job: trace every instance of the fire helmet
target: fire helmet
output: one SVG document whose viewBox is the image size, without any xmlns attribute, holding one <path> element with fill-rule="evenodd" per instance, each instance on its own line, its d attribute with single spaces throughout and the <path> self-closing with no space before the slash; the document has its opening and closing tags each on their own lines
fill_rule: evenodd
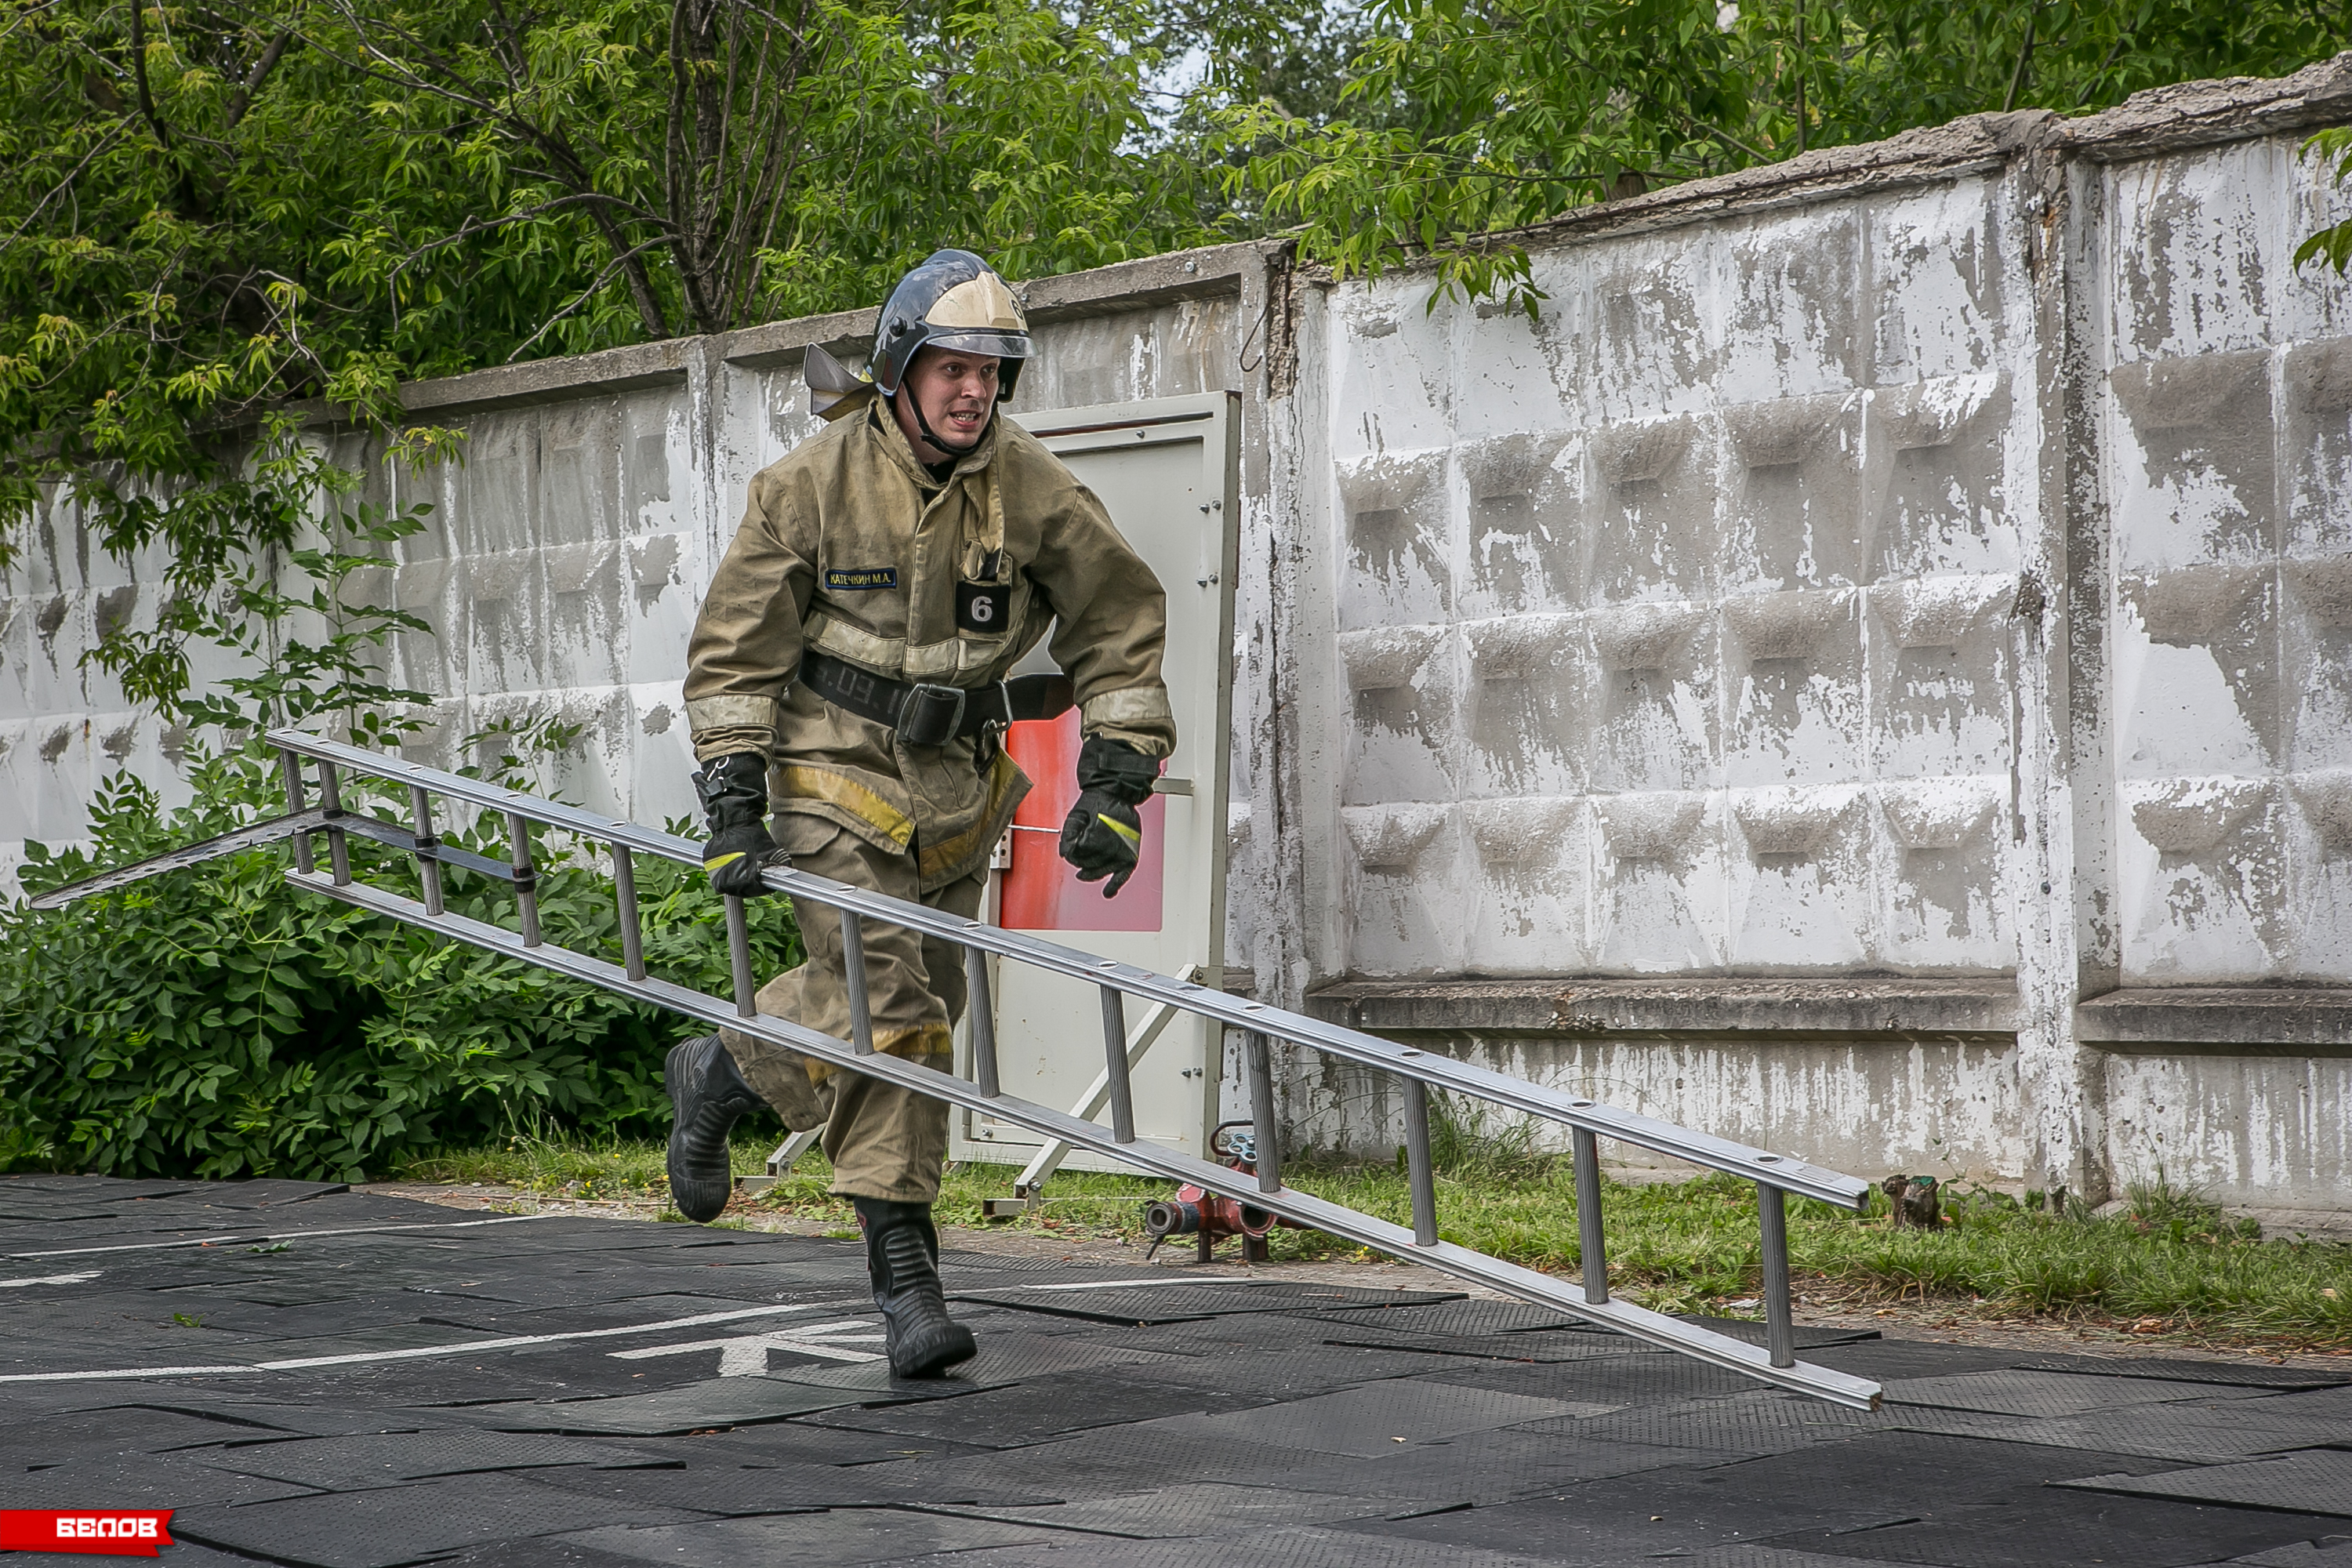
<svg viewBox="0 0 2352 1568">
<path fill-rule="evenodd" d="M 998 401 L 1012 396 L 1023 363 L 1034 351 L 1020 303 L 1004 279 L 976 255 L 961 249 L 941 249 L 905 274 L 892 290 L 878 317 L 869 374 L 884 397 L 895 396 L 916 353 L 925 346 L 952 349 L 1001 359 Z"/>
</svg>

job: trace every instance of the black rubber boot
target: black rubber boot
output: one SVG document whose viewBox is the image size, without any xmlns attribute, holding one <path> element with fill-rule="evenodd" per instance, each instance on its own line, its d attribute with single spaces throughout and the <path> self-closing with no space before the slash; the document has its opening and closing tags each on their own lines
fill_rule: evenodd
<svg viewBox="0 0 2352 1568">
<path fill-rule="evenodd" d="M 688 1040 L 672 1048 L 666 1061 L 665 1081 L 675 1116 L 667 1150 L 667 1170 L 672 1203 L 689 1219 L 702 1224 L 716 1219 L 725 1209 L 733 1191 L 728 1131 L 740 1117 L 762 1103 L 740 1075 L 719 1037 L 714 1034 Z"/>
<path fill-rule="evenodd" d="M 970 1330 L 949 1318 L 937 1265 L 938 1240 L 929 1205 L 856 1197 L 852 1200 L 865 1230 L 871 1285 L 887 1323 L 888 1358 L 894 1375 L 909 1378 L 934 1377 L 976 1354 L 976 1342 Z"/>
</svg>

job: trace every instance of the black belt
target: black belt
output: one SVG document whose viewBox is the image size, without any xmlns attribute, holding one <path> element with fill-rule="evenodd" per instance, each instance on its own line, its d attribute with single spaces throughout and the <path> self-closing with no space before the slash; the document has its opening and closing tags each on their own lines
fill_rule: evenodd
<svg viewBox="0 0 2352 1568">
<path fill-rule="evenodd" d="M 1056 718 L 1076 705 L 1073 683 L 1061 674 L 1018 677 L 978 689 L 902 681 L 875 674 L 832 656 L 810 649 L 803 654 L 798 681 L 826 700 L 859 717 L 889 727 L 909 744 L 937 746 L 1016 721 Z"/>
</svg>

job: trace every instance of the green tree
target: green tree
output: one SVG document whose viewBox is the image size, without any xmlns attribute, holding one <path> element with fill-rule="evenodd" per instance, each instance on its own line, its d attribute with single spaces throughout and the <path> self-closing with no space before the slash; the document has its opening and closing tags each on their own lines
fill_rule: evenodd
<svg viewBox="0 0 2352 1568">
<path fill-rule="evenodd" d="M 2352 0 L 2253 0 L 2231 7 L 2188 0 L 1374 0 L 1370 37 L 1355 61 L 1338 117 L 1319 121 L 1267 101 L 1227 107 L 1217 120 L 1229 162 L 1229 200 L 1297 227 L 1305 254 L 1343 273 L 1375 272 L 1415 254 L 1436 263 L 1436 293 L 1498 294 L 1535 309 L 1525 257 L 1507 233 L 1594 201 L 1833 145 L 1872 141 L 1973 112 L 2032 108 L 2073 113 L 2107 107 L 2146 87 L 2211 76 L 2283 74 L 2352 43 Z"/>
<path fill-rule="evenodd" d="M 825 0 L 564 0 L 522 6 L 484 0 L 405 9 L 395 0 L 18 0 L 0 19 L 0 555 L 48 483 L 110 512 L 107 546 L 125 555 L 160 536 L 166 510 L 127 499 L 234 484 L 262 409 L 313 398 L 389 427 L 398 423 L 397 382 L 541 353 L 568 353 L 870 302 L 895 271 L 942 242 L 981 247 L 1015 276 L 1046 274 L 1189 243 L 1205 235 L 1188 159 L 1144 146 L 1143 78 L 1155 63 L 1140 11 L 1100 9 L 1074 19 L 1011 0 L 892 5 Z M 268 510 L 222 502 L 182 509 L 173 552 L 228 555 L 268 534 Z"/>
</svg>

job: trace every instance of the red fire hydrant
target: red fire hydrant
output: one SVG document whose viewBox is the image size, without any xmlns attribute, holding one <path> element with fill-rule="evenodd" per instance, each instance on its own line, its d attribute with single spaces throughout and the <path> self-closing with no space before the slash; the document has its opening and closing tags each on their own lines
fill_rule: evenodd
<svg viewBox="0 0 2352 1568">
<path fill-rule="evenodd" d="M 1229 1236 L 1241 1236 L 1245 1261 L 1265 1261 L 1268 1257 L 1265 1234 L 1277 1224 L 1291 1224 L 1259 1206 L 1210 1192 L 1196 1184 L 1181 1184 L 1173 1199 L 1154 1201 L 1144 1207 L 1144 1229 L 1152 1239 L 1145 1256 L 1147 1262 L 1169 1236 L 1194 1236 L 1199 1261 L 1209 1262 L 1219 1240 Z M 1255 1136 L 1248 1121 L 1222 1123 L 1212 1132 L 1211 1152 L 1239 1174 L 1255 1176 Z"/>
</svg>

